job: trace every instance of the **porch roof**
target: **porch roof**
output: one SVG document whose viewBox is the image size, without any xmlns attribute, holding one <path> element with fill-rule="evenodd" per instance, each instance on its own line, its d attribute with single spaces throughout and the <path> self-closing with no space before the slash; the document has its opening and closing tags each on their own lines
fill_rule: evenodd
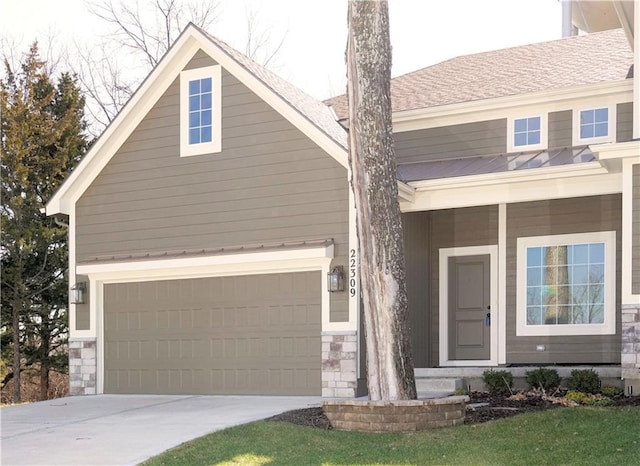
<svg viewBox="0 0 640 466">
<path fill-rule="evenodd" d="M 399 180 L 405 182 L 421 181 L 486 174 L 518 171 L 539 168 L 569 165 L 592 162 L 597 159 L 588 146 L 574 146 L 536 151 L 494 154 L 481 156 L 433 160 L 413 163 L 397 164 L 397 175 Z"/>
</svg>

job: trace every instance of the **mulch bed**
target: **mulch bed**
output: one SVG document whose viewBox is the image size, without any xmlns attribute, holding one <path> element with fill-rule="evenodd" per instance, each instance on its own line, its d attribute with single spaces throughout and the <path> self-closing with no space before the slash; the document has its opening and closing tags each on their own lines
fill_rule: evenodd
<svg viewBox="0 0 640 466">
<path fill-rule="evenodd" d="M 565 406 L 545 399 L 538 395 L 529 395 L 520 399 L 515 399 L 511 397 L 492 396 L 487 393 L 473 391 L 470 395 L 470 401 L 467 405 L 465 424 L 476 424 L 509 417 L 523 413 L 552 409 L 566 408 Z M 326 429 L 332 429 L 331 424 L 324 414 L 321 407 L 315 407 L 290 411 L 271 417 L 267 421 L 287 422 L 298 425 L 315 428 Z M 640 407 L 640 397 L 628 397 L 621 396 L 612 398 L 610 406 L 635 406 Z"/>
</svg>

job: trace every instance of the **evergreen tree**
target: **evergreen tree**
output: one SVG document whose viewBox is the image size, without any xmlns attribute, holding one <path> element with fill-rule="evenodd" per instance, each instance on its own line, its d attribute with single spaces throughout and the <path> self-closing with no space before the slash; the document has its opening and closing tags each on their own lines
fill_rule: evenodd
<svg viewBox="0 0 640 466">
<path fill-rule="evenodd" d="M 20 401 L 20 374 L 22 369 L 39 365 L 41 386 L 41 400 L 47 397 L 50 370 L 65 371 L 67 367 L 66 342 L 68 336 L 67 287 L 65 275 L 68 264 L 66 228 L 44 214 L 43 209 L 46 203 L 80 159 L 86 148 L 84 113 L 84 100 L 73 77 L 63 73 L 54 83 L 38 53 L 38 45 L 34 43 L 24 58 L 19 70 L 13 70 L 5 59 L 6 76 L 0 83 L 1 205 L 2 317 L 2 359 L 13 370 L 2 383 L 14 378 L 13 402 Z"/>
</svg>

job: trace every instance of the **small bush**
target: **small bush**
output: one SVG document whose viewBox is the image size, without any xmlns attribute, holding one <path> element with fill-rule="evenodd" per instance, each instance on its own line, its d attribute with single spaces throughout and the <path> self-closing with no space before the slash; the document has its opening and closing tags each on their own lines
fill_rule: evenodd
<svg viewBox="0 0 640 466">
<path fill-rule="evenodd" d="M 507 395 L 512 394 L 513 381 L 513 377 L 511 373 L 507 371 L 502 371 L 487 370 L 483 372 L 483 380 L 490 394 L 495 395 Z"/>
<path fill-rule="evenodd" d="M 467 395 L 469 394 L 467 389 L 463 388 L 457 388 L 456 390 L 455 388 L 454 395 L 457 396 L 462 396 Z"/>
<path fill-rule="evenodd" d="M 592 394 L 576 391 L 569 391 L 565 396 L 566 399 L 573 401 L 578 404 L 582 405 L 601 406 L 607 406 L 612 403 L 611 399 L 605 396 L 598 394 Z"/>
<path fill-rule="evenodd" d="M 531 389 L 539 388 L 545 390 L 555 390 L 560 386 L 561 379 L 558 373 L 555 369 L 539 368 L 534 370 L 526 372 L 526 381 Z"/>
<path fill-rule="evenodd" d="M 583 369 L 585 370 L 576 369 L 571 371 L 571 376 L 568 380 L 568 386 L 569 390 L 586 393 L 595 394 L 600 391 L 601 383 L 600 379 L 596 371 L 592 369 Z"/>
<path fill-rule="evenodd" d="M 583 392 L 570 390 L 566 393 L 565 398 L 578 404 L 584 405 L 589 404 L 590 400 L 589 394 Z"/>
<path fill-rule="evenodd" d="M 601 390 L 602 395 L 609 397 L 612 397 L 621 396 L 623 393 L 622 389 L 612 386 L 603 386 Z"/>
</svg>

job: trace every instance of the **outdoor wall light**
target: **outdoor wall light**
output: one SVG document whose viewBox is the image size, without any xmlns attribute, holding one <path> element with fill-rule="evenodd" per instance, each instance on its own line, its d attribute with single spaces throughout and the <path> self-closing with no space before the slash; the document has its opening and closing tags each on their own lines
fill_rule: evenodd
<svg viewBox="0 0 640 466">
<path fill-rule="evenodd" d="M 71 304 L 85 304 L 86 286 L 86 282 L 78 282 L 70 288 L 70 300 Z"/>
<path fill-rule="evenodd" d="M 327 273 L 327 287 L 329 292 L 344 291 L 344 277 L 343 266 L 334 266 L 331 272 Z"/>
</svg>

